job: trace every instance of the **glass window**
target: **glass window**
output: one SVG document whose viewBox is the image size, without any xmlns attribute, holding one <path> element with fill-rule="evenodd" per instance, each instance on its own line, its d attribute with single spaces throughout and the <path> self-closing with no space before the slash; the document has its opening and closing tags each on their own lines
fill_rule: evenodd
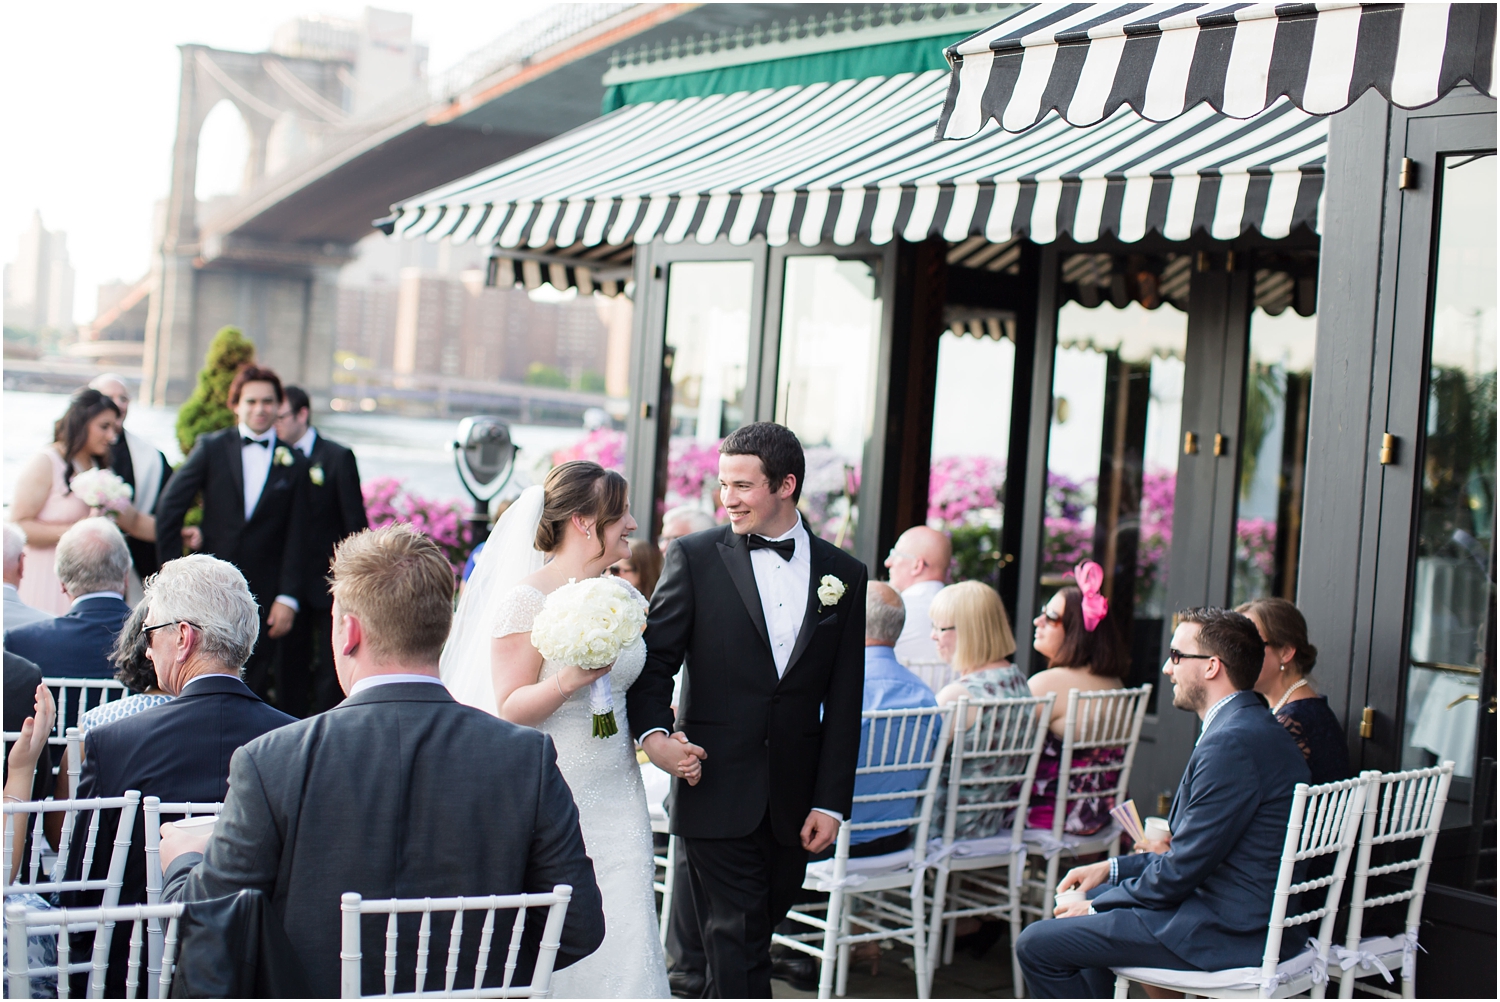
<svg viewBox="0 0 1500 1002">
<path fill-rule="evenodd" d="M 933 409 L 928 524 L 951 535 L 954 551 L 954 581 L 977 579 L 996 585 L 1002 557 L 1003 503 L 1010 431 L 1015 345 L 1011 339 L 947 332 L 939 338 L 937 375 Z"/>
<path fill-rule="evenodd" d="M 674 262 L 669 266 L 661 404 L 667 438 L 658 444 L 658 486 L 659 512 L 682 505 L 697 505 L 712 513 L 718 510 L 717 475 L 717 445 L 726 435 L 745 422 L 754 266 L 750 261 L 721 261 L 713 262 Z"/>
<path fill-rule="evenodd" d="M 1059 309 L 1048 452 L 1048 475 L 1039 602 L 1044 603 L 1064 583 L 1077 562 L 1092 558 L 1104 568 L 1103 592 L 1110 600 L 1130 650 L 1133 683 L 1155 680 L 1161 662 L 1174 499 L 1183 392 L 1187 314 L 1166 303 L 1151 311 L 1133 301 L 1121 310 L 1107 304 L 1090 309 L 1072 301 Z"/>
<path fill-rule="evenodd" d="M 858 496 L 864 452 L 872 431 L 874 386 L 882 316 L 876 261 L 817 255 L 786 258 L 777 382 L 775 418 L 797 433 L 807 454 L 807 478 L 799 505 L 812 531 L 840 546 L 853 550 L 858 524 Z"/>
<path fill-rule="evenodd" d="M 1457 775 L 1473 777 L 1477 742 L 1481 674 L 1493 654 L 1485 650 L 1487 632 L 1493 636 L 1495 511 L 1496 467 L 1496 157 L 1463 156 L 1446 157 L 1441 174 L 1434 287 L 1430 307 L 1430 367 L 1412 581 L 1410 585 L 1411 621 L 1403 767 L 1425 766 L 1451 758 Z"/>
<path fill-rule="evenodd" d="M 1251 318 L 1242 429 L 1240 437 L 1240 474 L 1232 596 L 1235 605 L 1257 598 L 1280 597 L 1295 602 L 1297 577 L 1311 379 L 1316 329 L 1316 316 L 1303 317 L 1287 307 L 1274 317 L 1258 307 Z"/>
</svg>

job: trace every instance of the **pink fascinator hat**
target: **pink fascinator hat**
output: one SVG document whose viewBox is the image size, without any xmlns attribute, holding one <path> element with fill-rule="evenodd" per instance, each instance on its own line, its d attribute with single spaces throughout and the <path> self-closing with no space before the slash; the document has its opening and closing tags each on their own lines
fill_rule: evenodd
<svg viewBox="0 0 1500 1002">
<path fill-rule="evenodd" d="M 1092 633 L 1108 613 L 1109 605 L 1108 600 L 1099 592 L 1104 578 L 1102 567 L 1094 561 L 1086 560 L 1075 566 L 1073 573 L 1076 583 L 1082 594 L 1081 608 L 1085 630 Z"/>
</svg>

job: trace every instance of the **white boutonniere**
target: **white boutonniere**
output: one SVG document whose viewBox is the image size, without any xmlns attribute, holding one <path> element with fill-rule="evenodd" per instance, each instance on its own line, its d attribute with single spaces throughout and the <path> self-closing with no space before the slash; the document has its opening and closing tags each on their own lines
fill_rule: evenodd
<svg viewBox="0 0 1500 1002">
<path fill-rule="evenodd" d="M 294 462 L 290 449 L 283 445 L 276 447 L 273 456 L 273 461 L 276 466 L 292 466 Z"/>
<path fill-rule="evenodd" d="M 829 607 L 836 605 L 842 598 L 845 593 L 846 586 L 840 579 L 832 575 L 825 575 L 820 580 L 817 595 L 822 606 Z"/>
<path fill-rule="evenodd" d="M 316 486 L 323 486 L 324 482 L 324 471 L 320 463 L 316 463 L 311 466 L 309 472 L 309 476 L 312 483 Z"/>
</svg>

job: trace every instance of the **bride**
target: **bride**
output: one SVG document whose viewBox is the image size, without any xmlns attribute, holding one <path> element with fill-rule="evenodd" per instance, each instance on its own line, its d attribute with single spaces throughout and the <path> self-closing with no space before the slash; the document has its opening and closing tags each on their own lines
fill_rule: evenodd
<svg viewBox="0 0 1500 1002">
<path fill-rule="evenodd" d="M 625 711 L 625 694 L 645 665 L 645 643 L 638 641 L 625 648 L 614 665 L 594 671 L 544 660 L 529 639 L 532 622 L 551 592 L 572 580 L 599 576 L 611 564 L 630 555 L 628 535 L 637 527 L 627 508 L 627 484 L 623 477 L 590 461 L 571 461 L 553 468 L 542 487 L 527 488 L 498 521 L 465 589 L 441 661 L 441 676 L 456 699 L 513 722 L 545 731 L 554 739 L 560 768 L 577 804 L 583 840 L 594 865 L 605 913 L 606 937 L 596 953 L 553 975 L 552 995 L 562 998 L 667 998 L 670 994 L 655 908 L 653 846 L 645 794 Z M 589 685 L 607 675 L 610 680 L 619 732 L 604 739 L 592 737 Z"/>
</svg>

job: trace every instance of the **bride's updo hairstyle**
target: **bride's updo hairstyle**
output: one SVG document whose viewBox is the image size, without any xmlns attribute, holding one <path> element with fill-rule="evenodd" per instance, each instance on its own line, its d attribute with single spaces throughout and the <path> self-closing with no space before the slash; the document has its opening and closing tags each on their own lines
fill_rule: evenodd
<svg viewBox="0 0 1500 1002">
<path fill-rule="evenodd" d="M 594 532 L 600 541 L 599 557 L 604 555 L 603 533 L 607 528 L 625 516 L 627 510 L 628 486 L 624 477 L 592 461 L 576 460 L 560 464 L 551 470 L 545 479 L 543 509 L 536 533 L 535 546 L 538 551 L 549 553 L 555 551 L 563 540 L 565 524 L 575 515 L 594 520 Z"/>
</svg>

